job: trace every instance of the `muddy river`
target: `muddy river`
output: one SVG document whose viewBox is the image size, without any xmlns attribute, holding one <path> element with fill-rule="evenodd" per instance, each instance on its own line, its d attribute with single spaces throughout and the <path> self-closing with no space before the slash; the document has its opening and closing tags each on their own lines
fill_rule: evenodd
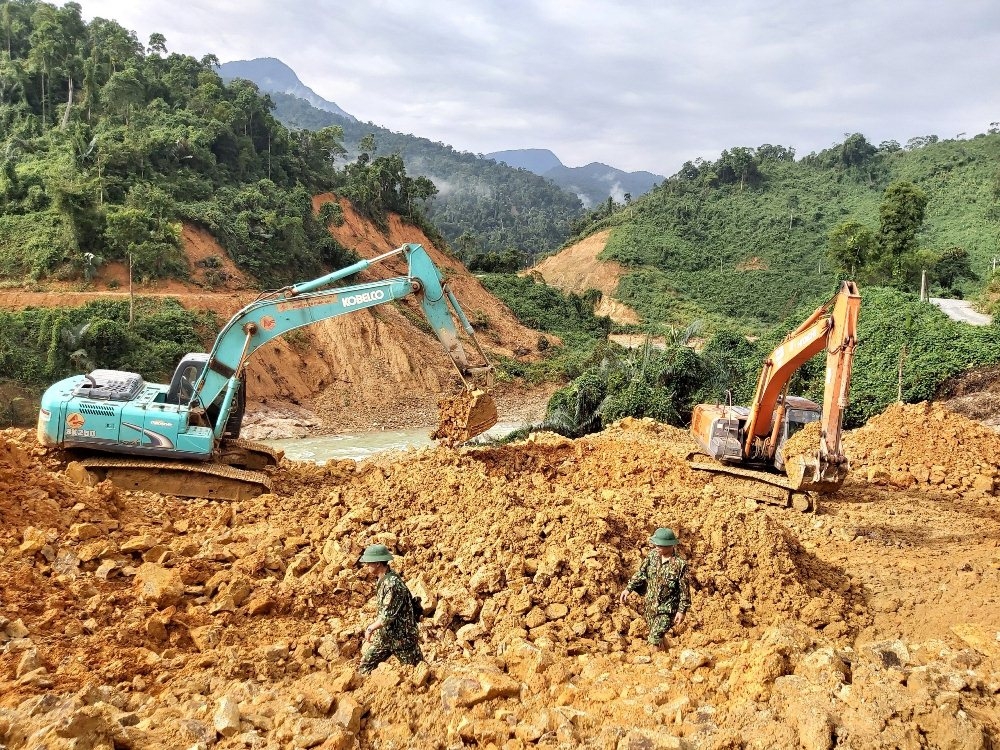
<svg viewBox="0 0 1000 750">
<path fill-rule="evenodd" d="M 283 450 L 289 459 L 322 463 L 332 459 L 348 459 L 361 460 L 382 452 L 427 447 L 434 443 L 429 436 L 433 427 L 355 433 L 261 441 Z M 500 422 L 477 440 L 481 441 L 500 438 L 523 425 L 522 423 Z"/>
</svg>

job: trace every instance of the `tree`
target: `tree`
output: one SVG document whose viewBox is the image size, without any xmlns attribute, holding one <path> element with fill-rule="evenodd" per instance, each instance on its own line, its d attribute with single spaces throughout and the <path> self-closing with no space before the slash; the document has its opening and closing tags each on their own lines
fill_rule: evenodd
<svg viewBox="0 0 1000 750">
<path fill-rule="evenodd" d="M 928 195 L 913 183 L 897 180 L 886 189 L 879 209 L 880 223 L 878 238 L 881 270 L 888 273 L 889 277 L 898 284 L 905 281 L 905 269 L 907 258 L 916 251 L 916 237 L 922 226 L 928 201 Z"/>
<path fill-rule="evenodd" d="M 954 246 L 938 254 L 932 270 L 934 277 L 943 288 L 948 289 L 953 288 L 956 282 L 962 280 L 978 280 L 978 276 L 972 269 L 969 255 L 964 248 Z"/>
<path fill-rule="evenodd" d="M 871 229 L 856 221 L 848 221 L 840 225 L 830 232 L 828 239 L 827 255 L 836 268 L 843 274 L 853 278 L 868 264 L 874 252 L 875 246 L 875 236 Z"/>
<path fill-rule="evenodd" d="M 166 42 L 165 36 L 161 33 L 154 33 L 150 35 L 147 47 L 147 52 L 151 54 L 154 53 L 161 55 L 167 53 Z"/>
<path fill-rule="evenodd" d="M 863 134 L 859 133 L 855 133 L 847 136 L 841 147 L 841 160 L 844 165 L 850 167 L 857 167 L 864 166 L 876 152 L 876 148 L 867 141 Z"/>
</svg>

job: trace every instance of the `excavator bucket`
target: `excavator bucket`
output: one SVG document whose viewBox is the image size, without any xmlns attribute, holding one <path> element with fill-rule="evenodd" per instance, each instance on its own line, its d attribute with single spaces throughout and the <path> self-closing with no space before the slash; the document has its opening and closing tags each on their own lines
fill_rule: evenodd
<svg viewBox="0 0 1000 750">
<path fill-rule="evenodd" d="M 456 445 L 467 441 L 485 432 L 497 423 L 498 417 L 495 403 L 488 393 L 478 390 L 467 390 L 457 396 L 440 399 L 438 403 L 439 411 L 439 420 L 437 429 L 430 435 L 432 439 L 440 440 L 447 445 Z"/>
<path fill-rule="evenodd" d="M 817 455 L 808 456 L 799 454 L 786 459 L 785 468 L 791 490 L 813 492 L 821 494 L 828 494 L 836 491 L 847 477 L 848 469 L 847 464 L 837 464 L 821 461 Z"/>
</svg>

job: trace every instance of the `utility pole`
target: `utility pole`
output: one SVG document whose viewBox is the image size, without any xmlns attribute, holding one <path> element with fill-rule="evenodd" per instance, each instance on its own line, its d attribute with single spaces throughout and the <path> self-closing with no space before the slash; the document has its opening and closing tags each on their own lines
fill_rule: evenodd
<svg viewBox="0 0 1000 750">
<path fill-rule="evenodd" d="M 920 302 L 929 302 L 929 297 L 927 289 L 927 281 L 926 270 L 922 270 L 921 280 L 920 297 Z"/>
<path fill-rule="evenodd" d="M 129 265 L 128 263 L 129 273 L 129 299 L 130 303 L 129 314 L 129 327 L 131 327 L 134 321 L 134 307 L 133 284 L 132 253 L 129 252 L 128 257 Z"/>
</svg>

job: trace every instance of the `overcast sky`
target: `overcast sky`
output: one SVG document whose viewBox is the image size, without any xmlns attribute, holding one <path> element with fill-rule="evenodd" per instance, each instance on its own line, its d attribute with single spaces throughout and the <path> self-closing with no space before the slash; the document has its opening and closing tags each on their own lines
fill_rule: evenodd
<svg viewBox="0 0 1000 750">
<path fill-rule="evenodd" d="M 290 66 L 305 85 L 360 119 L 478 153 L 518 148 L 549 148 L 569 167 L 599 161 L 626 170 L 646 170 L 670 176 L 689 158 L 716 158 L 723 148 L 774 143 L 794 148 L 799 157 L 841 141 L 845 133 L 862 132 L 874 143 L 935 134 L 943 139 L 986 132 L 991 122 L 1000 120 L 1000 2 L 996 0 L 831 0 L 825 3 L 789 0 L 371 0 L 182 0 L 80 0 L 85 19 L 113 18 L 146 42 L 153 31 L 165 35 L 168 50 L 200 57 L 213 52 L 221 62 L 274 56 Z"/>
</svg>

